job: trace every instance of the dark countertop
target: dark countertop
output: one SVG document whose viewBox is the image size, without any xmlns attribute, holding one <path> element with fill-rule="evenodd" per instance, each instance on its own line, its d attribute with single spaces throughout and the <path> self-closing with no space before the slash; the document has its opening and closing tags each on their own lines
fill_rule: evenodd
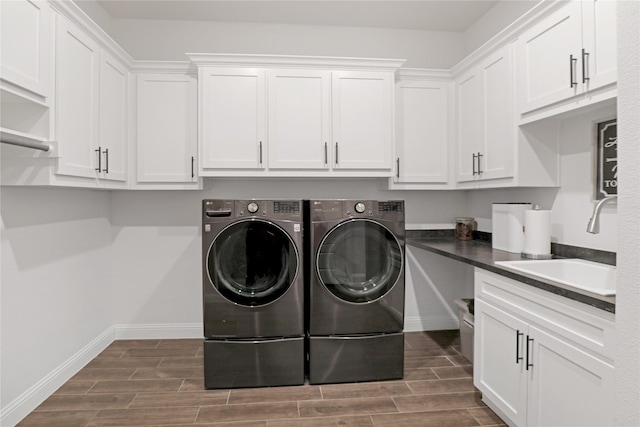
<svg viewBox="0 0 640 427">
<path fill-rule="evenodd" d="M 512 271 L 493 264 L 497 261 L 503 261 L 522 260 L 520 254 L 493 249 L 490 242 L 478 240 L 464 241 L 459 241 L 452 238 L 428 238 L 410 237 L 406 239 L 406 244 L 466 263 L 544 290 L 574 300 L 584 303 L 609 312 L 615 313 L 615 296 L 603 296 L 589 292 L 569 287 L 559 283 Z"/>
</svg>

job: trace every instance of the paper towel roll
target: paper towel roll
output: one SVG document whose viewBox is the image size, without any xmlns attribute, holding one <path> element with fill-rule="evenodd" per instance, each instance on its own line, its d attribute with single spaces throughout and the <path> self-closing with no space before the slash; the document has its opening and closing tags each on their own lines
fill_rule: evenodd
<svg viewBox="0 0 640 427">
<path fill-rule="evenodd" d="M 526 210 L 525 215 L 524 251 L 522 252 L 527 255 L 546 255 L 550 254 L 550 244 L 551 226 L 550 215 L 551 211 L 547 210 Z"/>
</svg>

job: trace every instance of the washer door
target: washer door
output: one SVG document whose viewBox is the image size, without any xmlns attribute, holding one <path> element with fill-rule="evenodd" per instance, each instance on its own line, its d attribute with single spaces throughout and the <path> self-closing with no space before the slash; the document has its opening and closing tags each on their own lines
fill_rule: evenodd
<svg viewBox="0 0 640 427">
<path fill-rule="evenodd" d="M 342 223 L 329 231 L 320 244 L 318 251 L 316 262 L 317 273 L 323 285 L 333 294 L 340 299 L 354 303 L 366 303 L 382 297 L 393 288 L 401 274 L 403 262 L 402 250 L 400 244 L 392 232 L 382 225 L 374 221 L 358 219 Z"/>
<path fill-rule="evenodd" d="M 293 242 L 287 233 L 275 224 L 261 220 L 248 220 L 234 223 L 223 230 L 215 239 L 210 247 L 207 259 L 207 268 L 210 281 L 220 294 L 233 303 L 245 306 L 258 306 L 271 303 L 286 293 L 295 279 L 298 269 L 298 254 Z"/>
</svg>

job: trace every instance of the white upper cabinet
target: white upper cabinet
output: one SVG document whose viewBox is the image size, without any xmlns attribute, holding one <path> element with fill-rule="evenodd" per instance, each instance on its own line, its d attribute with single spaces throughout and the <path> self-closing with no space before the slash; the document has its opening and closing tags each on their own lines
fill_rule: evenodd
<svg viewBox="0 0 640 427">
<path fill-rule="evenodd" d="M 403 72 L 395 88 L 396 108 L 396 124 L 395 152 L 396 156 L 395 175 L 389 184 L 393 188 L 421 188 L 425 185 L 434 184 L 434 189 L 449 184 L 449 107 L 450 77 L 445 80 L 438 80 L 428 75 L 421 77 L 412 76 L 403 80 Z"/>
<path fill-rule="evenodd" d="M 106 52 L 101 51 L 100 76 L 99 110 L 100 114 L 99 123 L 99 144 L 98 149 L 100 153 L 99 163 L 100 175 L 102 179 L 121 181 L 127 181 L 127 114 L 128 110 L 127 95 L 127 89 L 128 71 L 125 66 Z"/>
<path fill-rule="evenodd" d="M 268 164 L 270 169 L 328 169 L 331 161 L 329 146 L 331 139 L 330 115 L 331 107 L 331 75 L 330 71 L 314 70 L 285 69 L 281 70 L 267 70 L 268 118 Z"/>
<path fill-rule="evenodd" d="M 198 70 L 200 128 L 201 166 L 204 171 L 232 169 L 259 170 L 265 167 L 266 141 L 266 104 L 265 73 L 263 69 L 247 68 L 229 68 L 203 67 Z"/>
<path fill-rule="evenodd" d="M 56 130 L 59 155 L 57 173 L 79 177 L 97 178 L 99 158 L 103 155 L 98 150 L 97 144 L 99 128 L 99 86 L 100 48 L 94 40 L 63 16 L 57 16 L 56 45 L 56 89 L 55 104 Z"/>
<path fill-rule="evenodd" d="M 519 58 L 518 73 L 519 83 L 520 113 L 525 114 L 595 90 L 616 83 L 616 34 L 615 1 L 599 0 L 586 0 L 569 2 L 525 31 L 519 38 L 518 47 Z"/>
<path fill-rule="evenodd" d="M 59 156 L 56 174 L 110 181 L 126 182 L 127 178 L 126 166 L 127 148 L 127 115 L 128 111 L 127 94 L 128 71 L 126 66 L 109 54 L 90 36 L 73 23 L 60 14 L 57 18 L 56 41 L 56 70 L 55 121 Z"/>
<path fill-rule="evenodd" d="M 337 169 L 367 169 L 390 170 L 392 166 L 393 134 L 393 75 L 390 73 L 334 71 L 332 75 L 332 98 L 333 158 L 333 167 Z"/>
<path fill-rule="evenodd" d="M 457 182 L 513 177 L 514 169 L 514 146 L 516 142 L 516 129 L 513 108 L 514 100 L 513 96 L 511 46 L 507 45 L 488 55 L 468 71 L 456 78 L 456 108 Z"/>
<path fill-rule="evenodd" d="M 184 74 L 139 74 L 137 78 L 137 110 L 136 123 L 137 135 L 136 139 L 137 183 L 193 183 L 198 187 L 197 162 L 197 81 L 195 77 Z"/>
<path fill-rule="evenodd" d="M 392 176 L 393 156 L 393 73 L 401 62 L 397 60 L 362 60 L 347 58 L 324 58 L 277 56 L 239 56 L 187 54 L 198 68 L 200 169 L 203 176 Z M 357 70 L 335 69 L 341 66 Z M 234 63 L 239 66 L 231 68 L 227 66 Z"/>
<path fill-rule="evenodd" d="M 44 98 L 49 97 L 51 93 L 52 39 L 51 35 L 52 23 L 52 15 L 50 7 L 47 1 L 14 0 L 0 2 L 0 44 L 1 58 L 0 79 L 13 84 Z"/>
</svg>

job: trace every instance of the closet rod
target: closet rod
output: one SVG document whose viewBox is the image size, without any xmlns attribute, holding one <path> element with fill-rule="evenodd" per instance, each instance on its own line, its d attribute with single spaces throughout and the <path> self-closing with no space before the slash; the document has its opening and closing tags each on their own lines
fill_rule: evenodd
<svg viewBox="0 0 640 427">
<path fill-rule="evenodd" d="M 34 149 L 43 151 L 47 152 L 51 150 L 51 146 L 49 145 L 30 142 L 22 141 L 0 140 L 0 143 L 8 144 L 22 147 Z"/>
</svg>

